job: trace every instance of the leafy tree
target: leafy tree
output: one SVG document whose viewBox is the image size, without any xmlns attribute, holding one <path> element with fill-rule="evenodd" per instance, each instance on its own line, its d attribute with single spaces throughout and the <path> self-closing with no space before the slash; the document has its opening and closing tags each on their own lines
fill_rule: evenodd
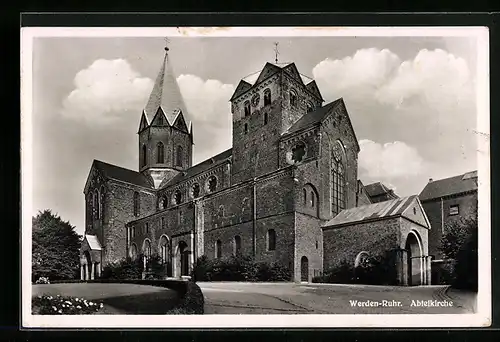
<svg viewBox="0 0 500 342">
<path fill-rule="evenodd" d="M 47 277 L 51 280 L 73 279 L 79 277 L 79 250 L 82 237 L 76 233 L 75 228 L 68 222 L 62 220 L 59 216 L 55 215 L 49 210 L 44 210 L 43 212 L 39 212 L 37 216 L 32 218 L 32 280 L 35 281 L 40 277 Z"/>
<path fill-rule="evenodd" d="M 454 271 L 455 278 L 452 285 L 457 288 L 477 291 L 478 287 L 478 233 L 476 228 L 468 238 L 456 255 L 456 265 Z"/>
<path fill-rule="evenodd" d="M 445 227 L 446 233 L 441 239 L 439 247 L 446 259 L 456 259 L 458 253 L 466 241 L 467 241 L 474 231 L 477 231 L 477 216 L 470 217 L 462 218 L 449 222 Z"/>
</svg>

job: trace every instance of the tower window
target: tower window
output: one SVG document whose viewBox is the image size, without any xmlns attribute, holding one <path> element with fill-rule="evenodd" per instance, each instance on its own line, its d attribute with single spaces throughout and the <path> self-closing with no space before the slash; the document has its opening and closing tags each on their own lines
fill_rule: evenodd
<svg viewBox="0 0 500 342">
<path fill-rule="evenodd" d="M 221 258 L 222 254 L 222 245 L 221 240 L 217 240 L 215 246 L 215 258 Z"/>
<path fill-rule="evenodd" d="M 141 163 L 141 167 L 143 167 L 147 165 L 147 148 L 145 144 L 143 145 L 142 146 L 142 154 Z"/>
<path fill-rule="evenodd" d="M 194 183 L 196 184 L 193 184 L 191 191 L 192 191 L 192 197 L 195 198 L 199 197 L 200 195 L 200 185 L 198 183 Z"/>
<path fill-rule="evenodd" d="M 306 189 L 303 189 L 303 204 L 306 205 L 307 203 L 307 193 Z"/>
<path fill-rule="evenodd" d="M 265 126 L 268 122 L 268 113 L 266 113 L 268 112 L 264 113 L 264 124 Z"/>
<path fill-rule="evenodd" d="M 332 182 L 331 186 L 332 190 L 332 212 L 333 216 L 337 215 L 339 212 L 345 208 L 345 181 L 344 168 L 340 159 L 332 159 Z"/>
<path fill-rule="evenodd" d="M 264 106 L 270 105 L 271 103 L 271 91 L 270 89 L 266 89 L 264 92 Z"/>
<path fill-rule="evenodd" d="M 224 207 L 225 206 L 221 205 L 219 207 L 218 213 L 219 217 L 224 217 Z"/>
<path fill-rule="evenodd" d="M 167 206 L 167 196 L 165 195 L 161 197 L 159 205 L 160 209 L 165 209 Z"/>
<path fill-rule="evenodd" d="M 163 231 L 165 228 L 165 219 L 166 218 L 162 217 L 161 218 L 160 226 Z"/>
<path fill-rule="evenodd" d="M 176 153 L 176 166 L 182 167 L 183 163 L 183 151 L 182 146 L 177 146 Z"/>
<path fill-rule="evenodd" d="M 145 233 L 148 234 L 149 234 L 149 223 L 146 222 L 145 225 Z"/>
<path fill-rule="evenodd" d="M 244 104 L 244 116 L 246 117 L 250 116 L 251 107 L 250 106 L 250 101 L 246 101 Z"/>
<path fill-rule="evenodd" d="M 162 142 L 159 142 L 157 145 L 157 163 L 164 163 L 164 146 Z"/>
<path fill-rule="evenodd" d="M 246 122 L 244 125 L 244 133 L 247 134 L 248 132 L 248 125 Z"/>
<path fill-rule="evenodd" d="M 210 176 L 208 180 L 208 190 L 209 192 L 213 192 L 216 191 L 217 185 L 217 178 L 214 176 Z"/>
<path fill-rule="evenodd" d="M 307 105 L 307 113 L 312 112 L 314 109 L 314 107 L 312 103 L 310 102 L 308 102 Z"/>
<path fill-rule="evenodd" d="M 234 254 L 236 255 L 240 255 L 241 251 L 241 237 L 238 235 L 234 237 Z"/>
<path fill-rule="evenodd" d="M 297 106 L 297 94 L 293 88 L 290 92 L 290 105 L 294 107 Z"/>
<path fill-rule="evenodd" d="M 305 154 L 305 144 L 303 143 L 298 143 L 292 150 L 292 160 L 296 163 L 300 162 L 302 161 Z"/>
<path fill-rule="evenodd" d="M 276 248 L 276 233 L 274 229 L 270 229 L 269 231 L 268 229 L 268 240 L 267 238 L 268 245 L 267 247 L 268 251 L 274 251 Z"/>
<path fill-rule="evenodd" d="M 174 196 L 174 200 L 176 205 L 180 204 L 182 199 L 182 194 L 180 190 L 176 190 Z"/>
<path fill-rule="evenodd" d="M 314 207 L 315 205 L 315 195 L 313 191 L 312 190 L 310 194 L 311 196 L 311 207 Z"/>
<path fill-rule="evenodd" d="M 138 192 L 134 192 L 133 203 L 134 201 L 134 216 L 139 216 L 140 212 L 140 205 L 139 194 Z"/>
<path fill-rule="evenodd" d="M 183 221 L 183 214 L 182 210 L 179 210 L 178 213 L 178 225 L 181 225 Z"/>
</svg>

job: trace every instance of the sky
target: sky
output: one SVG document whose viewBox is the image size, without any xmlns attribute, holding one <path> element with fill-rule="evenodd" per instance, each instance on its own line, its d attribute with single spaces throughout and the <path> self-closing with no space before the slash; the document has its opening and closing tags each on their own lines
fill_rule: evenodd
<svg viewBox="0 0 500 342">
<path fill-rule="evenodd" d="M 477 169 L 476 106 L 476 41 L 474 37 L 172 37 L 169 43 L 169 54 L 194 130 L 194 163 L 200 162 L 231 147 L 232 136 L 229 100 L 240 79 L 261 69 L 265 63 L 275 60 L 274 42 L 279 42 L 279 62 L 295 62 L 301 73 L 316 80 L 326 104 L 338 98 L 343 97 L 360 145 L 358 177 L 366 184 L 380 180 L 401 196 L 419 194 L 430 178 L 438 179 L 452 176 Z M 42 37 L 33 39 L 33 216 L 40 210 L 50 209 L 72 224 L 81 235 L 84 229 L 84 186 L 93 160 L 97 159 L 134 170 L 138 169 L 138 130 L 140 117 L 163 59 L 165 38 Z"/>
</svg>

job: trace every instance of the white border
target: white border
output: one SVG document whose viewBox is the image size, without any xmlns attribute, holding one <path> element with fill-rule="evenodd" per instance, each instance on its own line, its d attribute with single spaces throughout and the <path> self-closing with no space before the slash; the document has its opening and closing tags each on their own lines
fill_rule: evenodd
<svg viewBox="0 0 500 342">
<path fill-rule="evenodd" d="M 410 27 L 406 28 L 386 27 L 327 27 L 317 28 L 295 27 L 181 28 L 33 28 L 21 29 L 21 101 L 22 217 L 22 326 L 26 328 L 32 327 L 69 328 L 97 327 L 108 328 L 223 328 L 342 327 L 346 328 L 409 327 L 470 327 L 489 326 L 491 322 L 491 253 L 490 183 L 489 110 L 489 32 L 487 27 Z M 406 36 L 437 37 L 477 37 L 477 97 L 479 204 L 479 288 L 477 300 L 477 314 L 463 314 L 359 315 L 193 315 L 186 316 L 168 315 L 145 315 L 53 316 L 31 315 L 31 247 L 32 183 L 32 46 L 34 37 L 167 37 L 224 37 L 279 36 L 284 37 L 353 36 L 402 37 Z"/>
</svg>

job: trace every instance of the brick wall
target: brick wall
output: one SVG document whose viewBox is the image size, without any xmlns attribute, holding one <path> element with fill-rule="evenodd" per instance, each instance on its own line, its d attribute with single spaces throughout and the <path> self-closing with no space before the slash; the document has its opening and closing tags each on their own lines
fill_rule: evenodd
<svg viewBox="0 0 500 342">
<path fill-rule="evenodd" d="M 389 219 L 360 223 L 339 228 L 323 230 L 323 246 L 324 270 L 339 266 L 342 261 L 346 260 L 353 265 L 356 257 L 360 252 L 365 251 L 374 256 L 379 255 L 383 255 L 385 251 L 394 249 L 399 247 L 399 236 L 400 218 L 389 218 Z"/>
</svg>

